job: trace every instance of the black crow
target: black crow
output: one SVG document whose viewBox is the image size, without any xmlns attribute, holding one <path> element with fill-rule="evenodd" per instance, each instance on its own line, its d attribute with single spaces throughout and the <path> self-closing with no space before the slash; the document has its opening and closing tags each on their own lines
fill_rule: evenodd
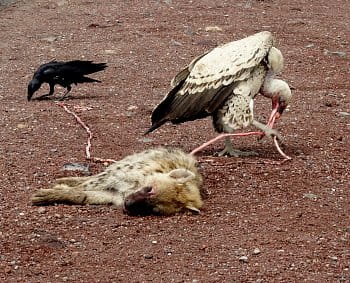
<svg viewBox="0 0 350 283">
<path fill-rule="evenodd" d="M 106 63 L 94 63 L 91 61 L 87 61 L 73 60 L 75 61 L 64 62 L 52 61 L 48 63 L 41 65 L 34 74 L 32 79 L 28 85 L 28 94 L 27 98 L 29 102 L 33 95 L 40 87 L 44 83 L 48 83 L 50 87 L 49 93 L 41 96 L 38 99 L 52 95 L 54 92 L 54 86 L 58 84 L 67 89 L 62 98 L 60 99 L 64 99 L 66 95 L 70 92 L 72 84 L 84 83 L 93 82 L 102 82 L 85 76 L 86 75 L 104 70 L 107 66 Z"/>
</svg>

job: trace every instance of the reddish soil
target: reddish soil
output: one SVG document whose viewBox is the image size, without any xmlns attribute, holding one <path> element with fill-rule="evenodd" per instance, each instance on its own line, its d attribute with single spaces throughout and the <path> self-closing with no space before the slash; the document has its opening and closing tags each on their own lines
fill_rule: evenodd
<svg viewBox="0 0 350 283">
<path fill-rule="evenodd" d="M 350 113 L 349 78 L 350 3 L 346 0 L 198 1 L 155 1 L 25 0 L 0 9 L 0 100 L 1 158 L 0 203 L 0 282 L 298 282 L 350 282 L 350 195 L 349 144 L 350 116 L 343 112 Z M 222 143 L 217 143 L 198 155 L 205 181 L 204 188 L 208 193 L 203 210 L 199 215 L 181 214 L 169 217 L 129 217 L 114 207 L 98 206 L 68 206 L 62 205 L 39 208 L 30 206 L 30 196 L 36 189 L 48 186 L 55 178 L 72 174 L 61 170 L 64 163 L 81 162 L 89 165 L 92 173 L 100 171 L 105 166 L 85 160 L 86 133 L 73 118 L 51 100 L 26 102 L 26 86 L 39 64 L 52 60 L 87 59 L 110 64 L 108 70 L 92 76 L 103 80 L 101 84 L 80 85 L 73 88 L 67 106 L 85 106 L 93 109 L 78 112 L 94 133 L 92 156 L 117 159 L 146 148 L 162 145 L 177 147 L 189 151 L 215 135 L 209 119 L 178 125 L 165 125 L 145 139 L 142 134 L 150 124 L 151 111 L 169 89 L 172 76 L 196 56 L 217 45 L 252 34 L 261 30 L 272 30 L 285 57 L 286 66 L 282 76 L 293 86 L 294 100 L 277 125 L 285 141 L 285 151 L 294 159 L 281 165 L 266 164 L 281 159 L 271 140 L 266 139 L 259 143 L 252 137 L 233 139 L 239 148 L 256 150 L 261 156 L 241 159 L 213 157 L 213 153 L 222 147 Z M 270 109 L 270 101 L 258 99 L 259 118 L 265 119 Z M 207 26 L 218 26 L 220 30 L 205 31 Z M 47 91 L 47 85 L 39 93 Z"/>
</svg>

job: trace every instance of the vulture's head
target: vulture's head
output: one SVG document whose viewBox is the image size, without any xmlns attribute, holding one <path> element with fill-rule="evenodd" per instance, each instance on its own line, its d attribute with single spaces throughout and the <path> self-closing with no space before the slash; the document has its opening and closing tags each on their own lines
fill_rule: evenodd
<svg viewBox="0 0 350 283">
<path fill-rule="evenodd" d="M 273 83 L 275 90 L 275 95 L 272 96 L 272 109 L 276 109 L 277 111 L 276 118 L 279 118 L 290 103 L 292 98 L 292 94 L 291 90 L 289 86 L 285 81 L 277 79 L 276 78 L 273 82 Z"/>
</svg>

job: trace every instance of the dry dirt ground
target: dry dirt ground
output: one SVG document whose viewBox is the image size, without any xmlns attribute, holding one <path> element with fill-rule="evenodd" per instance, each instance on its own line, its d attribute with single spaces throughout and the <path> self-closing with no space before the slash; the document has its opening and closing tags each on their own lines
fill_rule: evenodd
<svg viewBox="0 0 350 283">
<path fill-rule="evenodd" d="M 349 143 L 350 115 L 349 76 L 350 2 L 346 0 L 186 1 L 167 0 L 159 1 L 25 0 L 0 9 L 0 106 L 1 116 L 0 171 L 0 282 L 350 282 L 350 194 Z M 238 148 L 257 150 L 260 156 L 240 159 L 213 157 L 213 153 L 222 147 L 222 143 L 217 143 L 198 155 L 207 193 L 203 210 L 199 215 L 181 214 L 170 217 L 129 217 L 114 207 L 70 206 L 31 207 L 29 199 L 35 190 L 49 185 L 55 178 L 79 173 L 61 171 L 66 162 L 79 162 L 89 165 L 93 174 L 105 166 L 85 159 L 86 133 L 71 116 L 51 100 L 26 102 L 26 87 L 34 71 L 40 64 L 53 60 L 86 59 L 109 63 L 109 69 L 93 76 L 102 80 L 101 84 L 80 85 L 73 88 L 71 98 L 65 101 L 69 107 L 87 107 L 91 110 L 78 112 L 94 133 L 92 152 L 93 156 L 117 159 L 139 150 L 160 145 L 179 147 L 189 151 L 215 135 L 209 119 L 187 123 L 179 126 L 166 125 L 146 138 L 141 135 L 150 124 L 151 111 L 169 89 L 172 76 L 195 57 L 218 44 L 241 38 L 262 30 L 270 30 L 276 35 L 278 47 L 284 52 L 286 67 L 282 75 L 294 89 L 293 103 L 277 125 L 285 140 L 285 151 L 294 159 L 281 165 L 272 165 L 265 162 L 282 160 L 270 139 L 259 143 L 252 137 L 234 139 Z M 259 119 L 265 119 L 271 107 L 267 99 L 258 99 Z M 39 93 L 47 91 L 46 85 Z"/>
</svg>

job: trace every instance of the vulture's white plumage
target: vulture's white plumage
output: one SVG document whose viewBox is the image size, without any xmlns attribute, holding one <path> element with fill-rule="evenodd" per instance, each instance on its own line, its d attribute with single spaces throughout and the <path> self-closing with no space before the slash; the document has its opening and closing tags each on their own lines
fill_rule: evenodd
<svg viewBox="0 0 350 283">
<path fill-rule="evenodd" d="M 213 116 L 213 123 L 217 132 L 231 133 L 232 131 L 252 125 L 256 126 L 270 136 L 279 134 L 266 125 L 254 120 L 253 109 L 254 103 L 253 99 L 259 92 L 263 95 L 272 99 L 272 103 L 277 117 L 281 114 L 288 104 L 291 97 L 291 92 L 288 84 L 281 80 L 274 79 L 274 75 L 283 69 L 283 57 L 280 51 L 274 47 L 274 39 L 270 32 L 264 31 L 240 40 L 231 42 L 216 48 L 211 51 L 200 56 L 195 59 L 174 77 L 171 83 L 172 89 L 155 109 L 152 114 L 152 125 L 147 133 L 151 132 L 169 120 L 176 124 L 209 116 Z M 225 149 L 221 154 L 228 154 L 237 156 L 243 153 L 233 149 L 229 139 L 227 137 Z"/>
</svg>

